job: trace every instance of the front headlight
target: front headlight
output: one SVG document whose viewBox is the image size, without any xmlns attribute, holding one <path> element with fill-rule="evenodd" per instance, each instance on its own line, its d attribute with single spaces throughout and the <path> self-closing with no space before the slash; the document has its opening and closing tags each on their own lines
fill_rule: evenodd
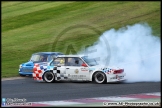
<svg viewBox="0 0 162 108">
<path fill-rule="evenodd" d="M 20 64 L 19 67 L 20 68 L 23 66 Z"/>
</svg>

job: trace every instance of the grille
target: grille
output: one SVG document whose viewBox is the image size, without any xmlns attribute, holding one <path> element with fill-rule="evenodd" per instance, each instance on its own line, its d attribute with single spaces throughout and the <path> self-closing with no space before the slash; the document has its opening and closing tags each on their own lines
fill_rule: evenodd
<svg viewBox="0 0 162 108">
<path fill-rule="evenodd" d="M 30 69 L 24 68 L 23 67 L 22 72 L 33 72 L 33 69 Z"/>
</svg>

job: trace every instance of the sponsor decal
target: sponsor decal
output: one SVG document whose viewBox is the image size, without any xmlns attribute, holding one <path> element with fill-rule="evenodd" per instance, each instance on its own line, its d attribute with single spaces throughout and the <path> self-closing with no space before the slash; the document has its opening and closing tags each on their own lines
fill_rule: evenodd
<svg viewBox="0 0 162 108">
<path fill-rule="evenodd" d="M 86 75 L 70 75 L 71 78 L 81 78 L 86 77 Z"/>
<path fill-rule="evenodd" d="M 114 69 L 107 68 L 103 68 L 102 71 L 108 74 L 115 72 L 114 71 Z"/>
<path fill-rule="evenodd" d="M 88 69 L 86 68 L 81 68 L 81 71 L 88 71 Z"/>
<path fill-rule="evenodd" d="M 75 73 L 78 74 L 79 70 L 77 69 L 76 68 Z"/>
</svg>

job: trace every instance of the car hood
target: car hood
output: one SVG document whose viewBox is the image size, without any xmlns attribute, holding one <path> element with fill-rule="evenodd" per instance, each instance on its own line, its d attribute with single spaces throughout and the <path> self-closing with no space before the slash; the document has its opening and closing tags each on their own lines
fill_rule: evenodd
<svg viewBox="0 0 162 108">
<path fill-rule="evenodd" d="M 34 63 L 30 61 L 28 62 L 20 64 L 23 66 L 34 66 Z"/>
</svg>

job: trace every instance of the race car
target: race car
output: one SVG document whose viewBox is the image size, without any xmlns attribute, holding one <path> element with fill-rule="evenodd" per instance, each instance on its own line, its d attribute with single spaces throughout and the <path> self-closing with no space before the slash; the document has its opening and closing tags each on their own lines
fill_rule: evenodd
<svg viewBox="0 0 162 108">
<path fill-rule="evenodd" d="M 49 62 L 43 63 L 45 64 L 39 63 L 35 63 L 33 70 L 33 79 L 38 81 L 41 82 L 45 82 L 49 83 L 57 81 L 94 81 L 97 83 L 99 83 L 116 82 L 124 81 L 125 80 L 125 76 L 124 69 L 115 67 L 103 66 L 98 64 L 95 59 L 91 58 L 87 56 L 75 55 L 59 55 Z"/>
<path fill-rule="evenodd" d="M 33 68 L 35 63 L 45 63 L 51 61 L 53 58 L 54 57 L 58 55 L 65 55 L 63 53 L 59 52 L 39 52 L 32 54 L 32 55 L 29 61 L 25 63 L 20 64 L 19 67 L 19 75 L 22 76 L 26 76 L 27 75 L 32 76 L 33 72 Z"/>
</svg>

